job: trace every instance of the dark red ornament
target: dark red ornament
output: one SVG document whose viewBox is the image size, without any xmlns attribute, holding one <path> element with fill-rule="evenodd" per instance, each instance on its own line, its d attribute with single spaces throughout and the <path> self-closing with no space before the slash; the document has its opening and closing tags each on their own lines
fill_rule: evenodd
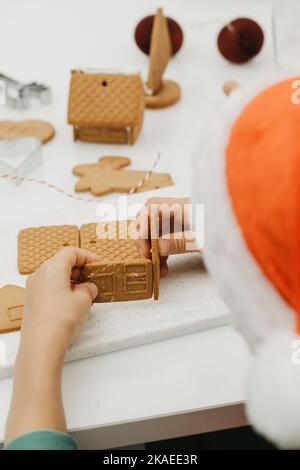
<svg viewBox="0 0 300 470">
<path fill-rule="evenodd" d="M 154 15 L 150 15 L 142 19 L 138 24 L 135 30 L 135 40 L 138 46 L 145 54 L 149 55 L 152 29 L 153 25 Z M 172 55 L 174 55 L 178 52 L 182 45 L 183 41 L 183 32 L 181 28 L 177 22 L 171 18 L 167 17 L 167 21 L 170 34 L 172 49 Z"/>
<path fill-rule="evenodd" d="M 262 47 L 264 40 L 264 33 L 260 26 L 254 21 L 248 18 L 237 18 L 223 27 L 218 36 L 217 42 L 220 53 L 230 62 L 238 64 L 247 62 L 259 53 Z"/>
</svg>

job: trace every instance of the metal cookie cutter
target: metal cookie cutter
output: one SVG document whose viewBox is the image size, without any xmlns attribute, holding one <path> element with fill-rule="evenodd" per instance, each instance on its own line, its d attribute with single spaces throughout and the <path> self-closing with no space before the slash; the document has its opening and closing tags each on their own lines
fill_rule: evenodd
<svg viewBox="0 0 300 470">
<path fill-rule="evenodd" d="M 42 144 L 39 139 L 32 137 L 19 137 L 12 140 L 0 140 L 0 177 L 10 179 L 16 184 L 20 184 L 32 171 L 34 171 L 41 162 L 42 152 L 41 148 Z"/>
<path fill-rule="evenodd" d="M 36 82 L 26 83 L 22 83 L 4 74 L 0 73 L 0 82 L 2 82 L 4 90 L 3 103 L 9 107 L 15 109 L 26 109 L 30 107 L 33 100 L 38 101 L 43 105 L 51 103 L 51 90 L 48 86 Z"/>
</svg>

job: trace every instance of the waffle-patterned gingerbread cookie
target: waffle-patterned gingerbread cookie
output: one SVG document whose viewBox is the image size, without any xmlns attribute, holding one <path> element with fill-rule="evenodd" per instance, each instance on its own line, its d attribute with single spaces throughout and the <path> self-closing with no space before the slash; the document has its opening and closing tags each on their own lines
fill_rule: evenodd
<svg viewBox="0 0 300 470">
<path fill-rule="evenodd" d="M 68 246 L 79 247 L 79 231 L 77 227 L 72 225 L 64 225 L 62 226 L 54 226 L 30 228 L 20 231 L 18 243 L 19 259 L 18 258 L 19 272 L 22 274 L 30 274 L 37 270 L 41 265 L 55 254 L 62 248 Z"/>
<path fill-rule="evenodd" d="M 116 221 L 112 222 L 95 224 L 88 224 L 81 227 L 81 246 L 95 253 L 99 256 L 99 261 L 86 265 L 83 270 L 84 280 L 95 283 L 98 289 L 98 295 L 95 301 L 99 302 L 118 301 L 139 300 L 151 298 L 154 292 L 155 299 L 158 299 L 157 269 L 153 262 L 140 256 L 133 239 L 134 235 L 135 226 L 134 222 L 126 221 Z"/>
<path fill-rule="evenodd" d="M 130 221 L 114 221 L 112 222 L 106 222 L 86 224 L 81 227 L 80 232 L 81 248 L 84 248 L 89 251 L 98 255 L 102 259 L 106 261 L 116 261 L 137 260 L 141 258 L 138 252 L 135 244 L 130 234 L 130 230 L 134 230 L 134 223 Z"/>
<path fill-rule="evenodd" d="M 98 287 L 98 295 L 94 302 L 123 301 L 149 299 L 154 293 L 154 298 L 158 300 L 160 275 L 159 266 L 158 241 L 156 235 L 155 226 L 151 224 L 151 245 L 152 259 L 142 258 L 135 244 L 136 230 L 136 225 L 134 221 L 115 221 L 86 224 L 81 227 L 79 237 L 79 230 L 74 226 L 62 226 L 31 228 L 21 231 L 19 235 L 19 269 L 21 273 L 28 274 L 35 271 L 41 264 L 52 256 L 64 246 L 78 246 L 98 255 L 98 260 L 83 267 L 83 280 L 92 282 Z"/>
<path fill-rule="evenodd" d="M 75 140 L 79 139 L 84 141 L 121 144 L 134 144 L 138 136 L 142 126 L 144 109 L 144 92 L 141 77 L 137 74 L 131 75 L 123 74 L 101 73 L 91 73 L 78 70 L 72 72 L 71 79 L 68 112 L 68 121 L 73 127 L 73 135 Z"/>
</svg>

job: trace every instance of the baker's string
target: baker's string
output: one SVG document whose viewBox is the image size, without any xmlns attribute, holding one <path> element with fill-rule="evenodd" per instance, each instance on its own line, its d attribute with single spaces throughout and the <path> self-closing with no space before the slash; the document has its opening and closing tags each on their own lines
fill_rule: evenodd
<svg viewBox="0 0 300 470">
<path fill-rule="evenodd" d="M 66 197 L 76 199 L 76 200 L 91 203 L 97 203 L 101 201 L 101 200 L 82 198 L 84 197 L 77 196 L 73 194 L 69 193 L 55 185 L 44 180 L 40 180 L 30 177 L 21 177 L 14 175 L 4 174 L 0 174 L 1 178 L 9 180 L 18 182 L 20 183 L 25 181 L 28 182 L 43 185 L 60 193 L 66 196 Z"/>
<path fill-rule="evenodd" d="M 161 152 L 159 152 L 155 161 L 151 169 L 129 192 L 129 194 L 133 194 L 139 190 L 149 179 L 154 171 L 161 157 Z"/>
<path fill-rule="evenodd" d="M 28 182 L 43 185 L 60 193 L 67 197 L 83 202 L 92 203 L 98 203 L 102 201 L 101 199 L 97 199 L 85 198 L 69 193 L 54 184 L 50 183 L 45 180 L 41 180 L 30 177 L 20 177 L 16 175 L 4 174 L 0 174 L 0 178 L 13 181 L 20 182 L 18 183 L 24 182 Z M 149 179 L 154 171 L 161 157 L 161 153 L 159 152 L 150 171 L 146 173 L 144 177 L 129 191 L 129 194 L 133 194 L 137 192 Z"/>
</svg>

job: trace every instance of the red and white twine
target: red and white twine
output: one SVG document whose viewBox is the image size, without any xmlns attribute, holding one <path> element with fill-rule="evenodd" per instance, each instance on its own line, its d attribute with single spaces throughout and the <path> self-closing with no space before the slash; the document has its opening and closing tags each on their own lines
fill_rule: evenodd
<svg viewBox="0 0 300 470">
<path fill-rule="evenodd" d="M 161 157 L 161 153 L 159 152 L 155 161 L 151 169 L 129 192 L 129 194 L 133 194 L 137 192 L 149 179 L 153 173 Z"/>
<path fill-rule="evenodd" d="M 69 193 L 53 184 L 48 182 L 44 180 L 38 180 L 34 178 L 25 177 L 21 177 L 14 175 L 4 174 L 0 174 L 0 177 L 7 180 L 15 181 L 20 183 L 25 181 L 26 182 L 38 184 L 43 185 L 60 193 L 69 198 L 72 198 L 77 200 L 80 201 L 91 203 L 96 203 L 100 202 L 100 200 L 94 199 L 89 199 L 74 195 L 74 194 Z"/>
<path fill-rule="evenodd" d="M 71 198 L 82 202 L 93 203 L 98 203 L 103 200 L 93 198 L 93 199 L 89 198 L 85 198 L 69 193 L 55 185 L 44 180 L 40 180 L 30 177 L 21 177 L 16 175 L 4 174 L 0 174 L 0 178 L 21 183 L 22 182 L 26 182 L 33 183 L 45 186 L 58 192 L 69 198 Z M 129 194 L 133 194 L 137 192 L 149 179 L 153 173 L 161 157 L 161 153 L 159 152 L 157 157 L 150 171 L 146 173 L 144 177 L 129 191 Z"/>
</svg>

